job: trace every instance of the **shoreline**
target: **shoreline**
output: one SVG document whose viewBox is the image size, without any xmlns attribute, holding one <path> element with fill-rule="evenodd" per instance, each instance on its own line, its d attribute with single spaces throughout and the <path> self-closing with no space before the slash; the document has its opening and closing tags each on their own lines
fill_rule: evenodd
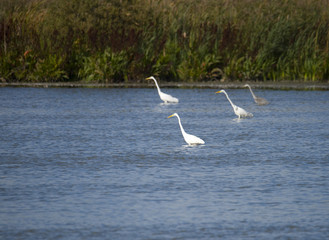
<svg viewBox="0 0 329 240">
<path fill-rule="evenodd" d="M 177 82 L 160 82 L 161 88 L 199 88 L 222 89 L 242 89 L 245 83 L 250 84 L 252 88 L 257 89 L 287 90 L 329 90 L 329 82 L 324 83 L 302 82 L 247 82 L 249 81 L 241 82 L 227 82 L 214 81 L 210 82 L 197 82 L 193 83 Z M 1 82 L 0 87 L 20 87 L 43 88 L 153 88 L 155 84 L 147 83 L 92 83 L 70 82 L 63 82 L 41 83 L 15 82 L 9 83 L 5 82 Z"/>
</svg>

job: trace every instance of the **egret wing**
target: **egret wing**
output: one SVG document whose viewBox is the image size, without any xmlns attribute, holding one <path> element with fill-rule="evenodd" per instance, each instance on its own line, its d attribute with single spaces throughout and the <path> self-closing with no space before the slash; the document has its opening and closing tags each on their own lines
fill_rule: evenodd
<svg viewBox="0 0 329 240">
<path fill-rule="evenodd" d="M 186 134 L 185 139 L 186 142 L 191 145 L 200 144 L 204 144 L 205 142 L 200 138 L 196 136 L 190 134 Z"/>
<path fill-rule="evenodd" d="M 177 103 L 179 100 L 176 98 L 168 94 L 161 92 L 160 96 L 161 100 L 165 101 L 163 102 L 168 102 Z"/>
<path fill-rule="evenodd" d="M 243 117 L 253 117 L 253 114 L 248 112 L 242 108 L 241 107 L 237 107 L 237 105 L 235 109 L 236 111 L 236 115 Z"/>
<path fill-rule="evenodd" d="M 256 97 L 255 100 L 255 102 L 259 105 L 266 105 L 270 103 L 265 99 L 260 97 Z"/>
</svg>

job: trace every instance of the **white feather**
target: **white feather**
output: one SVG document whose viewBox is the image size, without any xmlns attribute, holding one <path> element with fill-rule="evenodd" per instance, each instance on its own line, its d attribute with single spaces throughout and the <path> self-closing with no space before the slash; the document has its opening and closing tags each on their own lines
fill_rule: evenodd
<svg viewBox="0 0 329 240">
<path fill-rule="evenodd" d="M 225 94 L 233 109 L 235 114 L 240 118 L 244 118 L 253 117 L 253 114 L 248 112 L 242 108 L 237 106 L 234 104 L 233 103 L 230 99 L 228 95 L 225 90 L 221 90 L 215 93 L 223 93 Z"/>
<path fill-rule="evenodd" d="M 179 125 L 184 139 L 189 145 L 193 145 L 204 144 L 206 143 L 200 138 L 196 136 L 186 133 L 181 123 L 181 121 L 179 115 L 176 113 L 173 114 L 168 117 L 169 118 L 175 116 L 178 118 Z"/>
<path fill-rule="evenodd" d="M 160 99 L 166 103 L 178 103 L 179 101 L 178 99 L 168 94 L 162 92 L 156 80 L 153 76 L 146 78 L 148 80 L 152 80 L 154 81 L 157 88 Z"/>
</svg>

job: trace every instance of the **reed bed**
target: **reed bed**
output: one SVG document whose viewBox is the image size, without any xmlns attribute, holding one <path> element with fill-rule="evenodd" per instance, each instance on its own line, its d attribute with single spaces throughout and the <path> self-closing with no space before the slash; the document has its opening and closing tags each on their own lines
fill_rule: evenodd
<svg viewBox="0 0 329 240">
<path fill-rule="evenodd" d="M 0 4 L 0 77 L 2 81 L 15 82 L 45 82 L 78 81 L 98 83 L 138 82 L 151 74 L 167 81 L 177 81 L 190 82 L 220 80 L 225 81 L 247 80 L 252 81 L 328 81 L 329 74 L 329 0 L 241 0 L 101 0 L 2 0 Z"/>
</svg>

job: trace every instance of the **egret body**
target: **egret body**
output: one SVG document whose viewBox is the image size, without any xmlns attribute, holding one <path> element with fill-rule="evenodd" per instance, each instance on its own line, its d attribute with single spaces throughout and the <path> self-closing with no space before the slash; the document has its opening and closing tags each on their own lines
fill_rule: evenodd
<svg viewBox="0 0 329 240">
<path fill-rule="evenodd" d="M 205 143 L 203 140 L 196 136 L 186 133 L 181 123 L 181 121 L 179 115 L 176 113 L 173 114 L 168 117 L 169 118 L 175 116 L 178 118 L 179 125 L 183 136 L 185 141 L 190 145 L 206 144 Z"/>
<path fill-rule="evenodd" d="M 146 80 L 152 80 L 154 81 L 157 88 L 160 99 L 166 103 L 178 103 L 179 101 L 178 99 L 168 94 L 162 92 L 156 80 L 153 76 L 146 78 Z"/>
<path fill-rule="evenodd" d="M 239 107 L 234 104 L 233 103 L 230 99 L 228 95 L 225 90 L 221 90 L 215 93 L 223 93 L 225 94 L 233 109 L 235 114 L 239 117 L 237 118 L 242 118 L 253 117 L 253 114 L 248 112 L 242 108 Z"/>
<path fill-rule="evenodd" d="M 244 87 L 248 87 L 249 88 L 253 98 L 256 104 L 261 105 L 266 105 L 270 103 L 265 99 L 260 97 L 258 97 L 253 93 L 253 92 L 249 84 L 245 84 Z"/>
</svg>

